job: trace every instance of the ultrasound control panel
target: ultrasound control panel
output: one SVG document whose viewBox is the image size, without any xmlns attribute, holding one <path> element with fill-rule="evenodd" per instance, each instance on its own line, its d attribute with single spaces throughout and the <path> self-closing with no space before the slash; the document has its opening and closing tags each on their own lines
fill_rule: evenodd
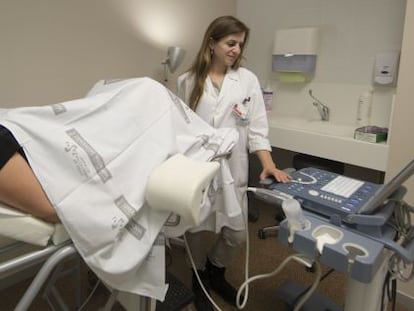
<svg viewBox="0 0 414 311">
<path fill-rule="evenodd" d="M 311 211 L 315 213 L 330 217 L 333 215 L 338 215 L 344 220 L 348 214 L 357 214 L 361 208 L 378 189 L 380 185 L 343 176 L 338 174 L 315 168 L 310 167 L 295 171 L 291 175 L 293 180 L 289 183 L 280 183 L 274 182 L 267 186 L 269 190 L 277 190 L 292 196 L 300 202 L 303 208 Z"/>
</svg>

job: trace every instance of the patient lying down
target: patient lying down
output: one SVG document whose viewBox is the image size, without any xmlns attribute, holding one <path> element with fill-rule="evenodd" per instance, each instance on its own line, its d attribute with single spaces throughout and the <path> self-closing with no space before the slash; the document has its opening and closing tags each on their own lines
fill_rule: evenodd
<svg viewBox="0 0 414 311">
<path fill-rule="evenodd" d="M 221 154 L 228 154 L 237 142 L 238 134 L 234 129 L 214 129 L 202 120 L 178 98 L 158 82 L 144 77 L 122 81 L 97 83 L 85 98 L 52 105 L 6 109 L 0 109 L 0 201 L 18 210 L 52 223 L 61 222 L 83 259 L 101 280 L 115 289 L 147 296 L 163 300 L 166 292 L 163 267 L 164 225 L 170 215 L 170 211 L 162 211 L 151 208 L 145 199 L 146 182 L 154 169 L 176 154 L 182 154 L 192 159 L 207 162 Z M 213 214 L 211 205 L 207 205 L 202 216 L 206 221 Z"/>
<path fill-rule="evenodd" d="M 54 208 L 46 195 L 24 156 L 22 149 L 9 131 L 4 127 L 0 125 L 0 202 L 4 203 L 21 211 L 42 219 L 48 222 L 57 223 L 59 219 Z"/>
</svg>

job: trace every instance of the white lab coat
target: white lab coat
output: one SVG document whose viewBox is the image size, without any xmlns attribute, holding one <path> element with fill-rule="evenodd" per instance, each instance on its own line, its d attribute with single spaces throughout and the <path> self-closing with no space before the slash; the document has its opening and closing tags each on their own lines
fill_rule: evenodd
<svg viewBox="0 0 414 311">
<path fill-rule="evenodd" d="M 11 131 L 22 146 L 32 168 L 80 254 L 99 277 L 113 288 L 163 300 L 165 295 L 163 241 L 159 234 L 170 213 L 151 209 L 145 201 L 144 194 L 147 180 L 153 169 L 173 154 L 182 153 L 194 159 L 208 161 L 217 154 L 229 152 L 237 139 L 237 132 L 232 129 L 214 129 L 205 123 L 173 94 L 160 84 L 147 78 L 138 78 L 109 84 L 98 83 L 86 98 L 47 106 L 0 109 L 0 123 Z"/>
<path fill-rule="evenodd" d="M 248 179 L 248 153 L 260 150 L 266 150 L 271 151 L 271 147 L 268 139 L 268 122 L 263 98 L 259 82 L 257 78 L 252 72 L 245 68 L 240 68 L 236 70 L 229 68 L 227 73 L 224 78 L 219 94 L 208 76 L 206 80 L 203 94 L 201 98 L 196 112 L 202 119 L 215 128 L 223 128 L 225 127 L 236 128 L 239 134 L 239 139 L 236 145 L 233 149 L 229 164 L 231 173 L 234 179 L 234 183 L 237 188 L 239 202 L 243 207 L 245 211 L 247 207 L 246 190 Z M 200 226 L 197 230 L 212 230 L 219 232 L 223 226 L 227 226 L 235 230 L 243 230 L 245 227 L 245 223 L 241 215 L 234 217 L 230 217 L 221 211 L 230 209 L 219 205 L 225 204 L 225 199 L 218 197 L 215 204 L 216 215 L 212 214 L 209 219 Z M 178 96 L 188 104 L 190 95 L 193 88 L 194 82 L 193 76 L 188 72 L 178 77 Z M 248 121 L 242 121 L 239 117 L 235 115 L 232 108 L 234 104 L 241 104 L 246 100 L 248 111 Z"/>
</svg>

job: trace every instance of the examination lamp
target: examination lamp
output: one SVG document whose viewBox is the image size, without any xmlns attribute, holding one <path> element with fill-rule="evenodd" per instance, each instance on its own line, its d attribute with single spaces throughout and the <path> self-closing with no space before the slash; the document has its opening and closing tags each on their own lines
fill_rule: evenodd
<svg viewBox="0 0 414 311">
<path fill-rule="evenodd" d="M 173 47 L 168 47 L 167 51 L 167 55 L 166 59 L 162 62 L 162 65 L 164 65 L 164 81 L 166 82 L 168 81 L 167 76 L 167 69 L 170 73 L 174 73 L 175 70 L 179 67 L 182 62 L 184 58 L 185 52 L 185 50 L 180 47 L 175 46 Z"/>
</svg>

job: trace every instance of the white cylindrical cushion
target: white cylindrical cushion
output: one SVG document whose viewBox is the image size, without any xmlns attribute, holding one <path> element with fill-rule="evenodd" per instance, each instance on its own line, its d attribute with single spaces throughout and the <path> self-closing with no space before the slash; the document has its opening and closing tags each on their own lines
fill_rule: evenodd
<svg viewBox="0 0 414 311">
<path fill-rule="evenodd" d="M 211 181 L 218 171 L 220 165 L 216 162 L 204 162 L 191 159 L 181 154 L 176 154 L 168 159 L 160 165 L 151 173 L 146 186 L 145 197 L 150 207 L 153 209 L 164 211 L 169 211 L 181 216 L 189 223 L 195 225 L 199 224 L 199 217 L 203 196 Z"/>
</svg>

